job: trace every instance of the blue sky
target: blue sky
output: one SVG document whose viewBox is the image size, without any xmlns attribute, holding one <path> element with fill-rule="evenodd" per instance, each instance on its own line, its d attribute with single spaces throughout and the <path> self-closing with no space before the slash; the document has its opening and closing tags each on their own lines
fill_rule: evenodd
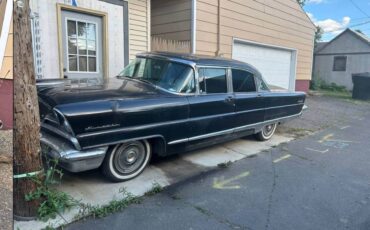
<svg viewBox="0 0 370 230">
<path fill-rule="evenodd" d="M 349 27 L 352 29 L 359 29 L 368 36 L 370 37 L 370 0 L 307 0 L 304 8 L 316 25 L 320 25 L 324 29 L 325 33 L 323 37 L 323 41 L 327 41 L 330 40 L 345 29 Z"/>
</svg>

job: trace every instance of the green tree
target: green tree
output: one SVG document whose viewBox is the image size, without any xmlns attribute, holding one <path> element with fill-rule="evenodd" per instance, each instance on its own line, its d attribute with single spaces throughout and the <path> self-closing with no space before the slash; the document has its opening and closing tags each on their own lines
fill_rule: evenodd
<svg viewBox="0 0 370 230">
<path fill-rule="evenodd" d="M 306 0 L 297 0 L 298 3 L 303 7 L 305 4 Z"/>
<path fill-rule="evenodd" d="M 316 26 L 315 37 L 315 44 L 320 41 L 321 41 L 323 33 L 324 33 L 323 29 L 319 26 Z"/>
</svg>

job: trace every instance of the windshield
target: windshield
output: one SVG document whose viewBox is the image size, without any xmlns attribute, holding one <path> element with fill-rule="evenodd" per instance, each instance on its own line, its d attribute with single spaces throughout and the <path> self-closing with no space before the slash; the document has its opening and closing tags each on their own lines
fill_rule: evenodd
<svg viewBox="0 0 370 230">
<path fill-rule="evenodd" d="M 144 58 L 137 58 L 129 64 L 120 74 L 119 77 L 126 77 L 135 79 L 147 82 L 172 92 L 181 93 L 195 93 L 195 80 L 194 73 L 193 69 L 189 66 L 182 64 L 165 60 L 160 59 Z"/>
</svg>

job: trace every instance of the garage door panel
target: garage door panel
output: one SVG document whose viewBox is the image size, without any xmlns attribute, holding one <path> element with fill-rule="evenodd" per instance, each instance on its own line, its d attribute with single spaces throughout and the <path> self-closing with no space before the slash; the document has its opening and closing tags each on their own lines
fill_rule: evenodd
<svg viewBox="0 0 370 230">
<path fill-rule="evenodd" d="M 236 42 L 233 47 L 233 59 L 239 60 L 247 63 L 252 65 L 258 69 L 266 80 L 268 84 L 288 89 L 292 88 L 291 79 L 292 55 L 293 55 L 292 51 L 274 48 L 252 44 L 242 43 Z"/>
</svg>

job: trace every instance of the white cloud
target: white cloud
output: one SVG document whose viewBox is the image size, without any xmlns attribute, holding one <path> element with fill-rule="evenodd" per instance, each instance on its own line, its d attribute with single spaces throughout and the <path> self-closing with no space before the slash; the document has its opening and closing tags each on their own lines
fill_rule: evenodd
<svg viewBox="0 0 370 230">
<path fill-rule="evenodd" d="M 340 33 L 345 30 L 348 26 L 351 20 L 351 18 L 347 16 L 345 17 L 343 17 L 342 21 L 337 21 L 329 18 L 329 19 L 320 20 L 316 19 L 312 13 L 307 13 L 307 14 L 314 23 L 316 26 L 320 26 L 323 29 L 324 33 L 329 33 L 333 35 L 336 35 Z"/>
</svg>

